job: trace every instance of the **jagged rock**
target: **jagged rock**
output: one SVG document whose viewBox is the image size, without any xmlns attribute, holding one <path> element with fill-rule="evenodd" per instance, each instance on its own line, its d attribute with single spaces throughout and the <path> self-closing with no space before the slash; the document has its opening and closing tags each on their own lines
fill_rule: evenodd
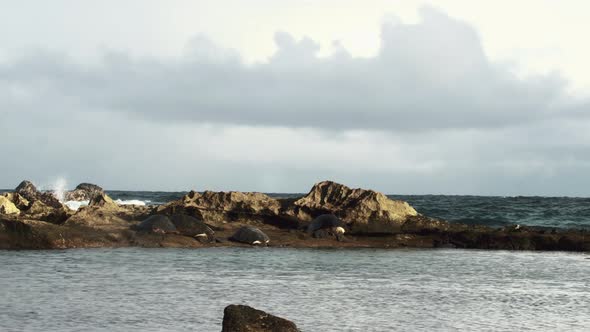
<svg viewBox="0 0 590 332">
<path fill-rule="evenodd" d="M 243 305 L 230 305 L 225 308 L 222 328 L 222 332 L 300 332 L 296 325 L 292 322 L 283 318 L 272 315 L 260 310 L 255 309 L 251 307 Z"/>
<path fill-rule="evenodd" d="M 65 225 L 81 225 L 94 228 L 128 228 L 133 220 L 141 220 L 150 212 L 148 207 L 121 206 L 116 203 L 107 195 L 103 193 L 95 196 L 90 202 L 88 206 L 82 207 L 66 221 Z"/>
<path fill-rule="evenodd" d="M 99 207 L 105 209 L 113 209 L 117 210 L 121 207 L 116 203 L 107 195 L 103 193 L 100 193 L 94 196 L 93 196 L 89 203 L 88 207 Z"/>
<path fill-rule="evenodd" d="M 53 208 L 61 209 L 63 206 L 61 202 L 51 193 L 47 192 L 39 192 L 32 182 L 25 180 L 20 183 L 15 189 L 15 193 L 20 195 L 30 202 L 41 201 L 43 204 Z"/>
<path fill-rule="evenodd" d="M 15 192 L 9 192 L 2 195 L 5 197 L 13 203 L 14 203 L 16 207 L 20 210 L 28 210 L 31 205 L 31 203 L 25 198 L 19 194 Z"/>
<path fill-rule="evenodd" d="M 228 221 L 239 220 L 259 220 L 271 216 L 275 216 L 279 214 L 281 205 L 278 201 L 262 193 L 248 192 L 218 192 L 206 191 L 202 194 L 192 191 L 178 201 L 172 202 L 159 208 L 158 212 L 170 214 L 181 213 L 197 217 L 208 222 L 220 223 Z"/>
<path fill-rule="evenodd" d="M 4 196 L 0 196 L 0 214 L 16 214 L 20 213 L 20 211 L 14 203 L 6 197 Z"/>
<path fill-rule="evenodd" d="M 67 192 L 65 195 L 65 201 L 90 201 L 95 197 L 99 195 L 104 195 L 104 190 L 99 186 L 94 184 L 86 183 L 81 183 L 72 191 Z"/>
<path fill-rule="evenodd" d="M 307 195 L 297 200 L 287 209 L 286 213 L 304 221 L 311 221 L 314 217 L 324 214 L 333 214 L 337 216 L 348 224 L 352 232 L 359 233 L 376 233 L 383 234 L 399 232 L 401 226 L 407 218 L 419 214 L 407 202 L 390 199 L 383 194 L 372 190 L 354 189 L 329 181 L 323 181 L 315 185 Z"/>
</svg>

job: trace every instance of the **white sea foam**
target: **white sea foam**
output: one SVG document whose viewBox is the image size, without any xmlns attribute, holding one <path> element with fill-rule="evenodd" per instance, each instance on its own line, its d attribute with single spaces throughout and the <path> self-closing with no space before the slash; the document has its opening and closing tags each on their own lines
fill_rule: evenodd
<svg viewBox="0 0 590 332">
<path fill-rule="evenodd" d="M 67 182 L 65 178 L 61 177 L 54 181 L 54 182 L 51 187 L 52 192 L 54 197 L 58 199 L 59 201 L 63 203 L 65 199 L 65 194 L 67 190 Z"/>
<path fill-rule="evenodd" d="M 76 211 L 81 207 L 88 206 L 89 202 L 90 201 L 87 200 L 83 201 L 68 201 L 63 204 L 68 207 L 71 210 Z"/>
<path fill-rule="evenodd" d="M 124 200 L 118 199 L 114 202 L 120 205 L 134 205 L 145 206 L 146 204 L 146 202 L 145 201 L 137 200 Z"/>
</svg>

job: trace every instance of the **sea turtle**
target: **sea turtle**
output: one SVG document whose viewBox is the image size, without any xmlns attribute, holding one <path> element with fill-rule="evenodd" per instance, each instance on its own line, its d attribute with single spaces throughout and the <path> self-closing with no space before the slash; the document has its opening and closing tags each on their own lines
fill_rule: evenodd
<svg viewBox="0 0 590 332">
<path fill-rule="evenodd" d="M 338 240 L 342 240 L 342 237 L 345 232 L 345 223 L 336 216 L 332 214 L 324 214 L 317 217 L 308 225 L 307 232 L 311 234 L 315 237 L 320 238 L 331 236 L 335 236 Z"/>
<path fill-rule="evenodd" d="M 214 236 L 215 232 L 206 224 L 201 220 L 194 217 L 183 214 L 175 214 L 170 217 L 171 221 L 174 225 L 179 233 L 183 235 L 194 237 L 201 242 L 210 242 L 214 240 Z"/>
<path fill-rule="evenodd" d="M 255 245 L 265 245 L 269 243 L 269 237 L 259 229 L 255 227 L 249 226 L 244 226 L 239 228 L 230 239 L 231 240 L 244 243 Z"/>
<path fill-rule="evenodd" d="M 148 232 L 164 234 L 169 233 L 173 233 L 177 232 L 177 229 L 168 217 L 164 215 L 152 215 L 140 223 L 137 227 L 138 230 Z"/>
</svg>

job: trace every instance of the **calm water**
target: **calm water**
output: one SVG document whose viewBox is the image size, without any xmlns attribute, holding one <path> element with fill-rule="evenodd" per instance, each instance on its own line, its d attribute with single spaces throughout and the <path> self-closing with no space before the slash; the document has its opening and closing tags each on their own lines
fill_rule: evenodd
<svg viewBox="0 0 590 332">
<path fill-rule="evenodd" d="M 590 256 L 582 254 L 460 250 L 304 250 L 260 248 L 252 249 L 218 248 L 193 250 L 179 249 L 147 249 L 127 248 L 55 251 L 0 251 L 0 331 L 220 331 L 224 306 L 233 303 L 243 303 L 289 318 L 305 331 L 429 331 L 433 330 L 512 331 L 516 330 L 567 331 L 590 331 Z"/>
</svg>

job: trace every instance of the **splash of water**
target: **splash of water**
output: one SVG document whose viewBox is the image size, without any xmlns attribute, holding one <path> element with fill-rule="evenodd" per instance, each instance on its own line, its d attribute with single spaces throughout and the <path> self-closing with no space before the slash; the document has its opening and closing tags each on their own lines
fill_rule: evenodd
<svg viewBox="0 0 590 332">
<path fill-rule="evenodd" d="M 65 202 L 65 196 L 67 189 L 67 182 L 65 178 L 59 177 L 61 178 L 56 179 L 52 185 L 52 190 L 53 196 L 63 203 Z"/>
</svg>

